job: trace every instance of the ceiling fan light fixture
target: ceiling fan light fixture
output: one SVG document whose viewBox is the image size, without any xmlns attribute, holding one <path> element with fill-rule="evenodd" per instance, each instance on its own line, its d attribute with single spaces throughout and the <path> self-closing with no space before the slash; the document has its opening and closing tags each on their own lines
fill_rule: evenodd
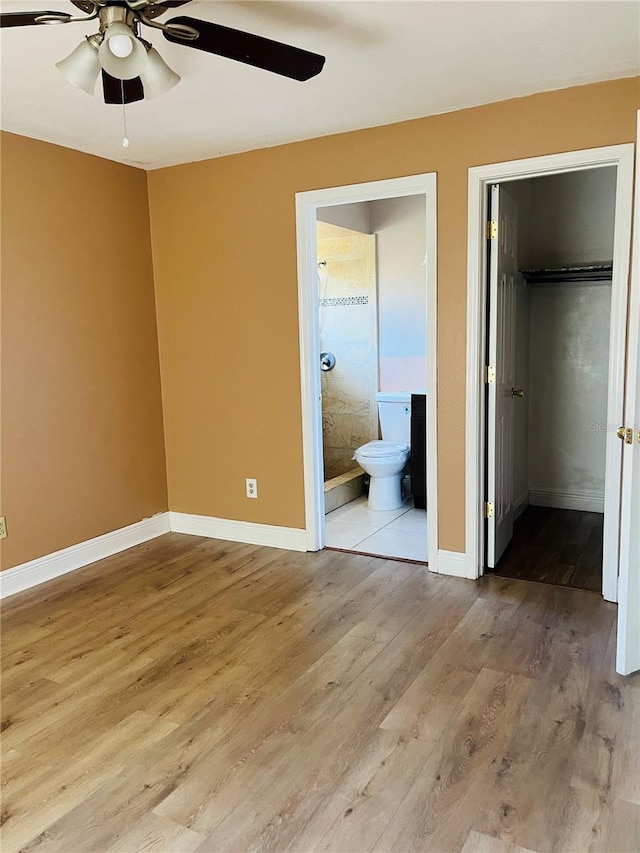
<svg viewBox="0 0 640 853">
<path fill-rule="evenodd" d="M 56 66 L 70 83 L 88 94 L 93 95 L 97 78 L 100 72 L 101 68 L 98 56 L 99 41 L 97 36 L 89 36 L 84 39 L 67 57 L 56 63 Z"/>
<path fill-rule="evenodd" d="M 182 78 L 169 67 L 155 48 L 150 47 L 147 56 L 147 63 L 140 75 L 144 89 L 145 98 L 152 99 L 164 94 L 172 89 Z"/>
<path fill-rule="evenodd" d="M 55 64 L 70 83 L 90 94 L 94 91 L 96 79 L 102 69 L 104 103 L 123 105 L 148 98 L 154 98 L 171 90 L 181 79 L 140 34 L 143 26 L 159 30 L 169 42 L 233 60 L 302 82 L 319 74 L 325 64 L 325 57 L 297 47 L 209 21 L 183 16 L 160 22 L 154 20 L 169 9 L 181 6 L 191 0 L 70 0 L 87 16 L 82 18 L 56 11 L 0 12 L 0 28 L 90 21 L 99 18 L 99 32 L 86 38 L 71 54 Z"/>
<path fill-rule="evenodd" d="M 139 76 L 147 64 L 147 52 L 145 46 L 134 34 L 127 24 L 120 22 L 116 22 L 109 25 L 104 32 L 104 37 L 98 52 L 99 61 L 102 68 L 113 77 L 123 80 L 132 79 Z"/>
</svg>

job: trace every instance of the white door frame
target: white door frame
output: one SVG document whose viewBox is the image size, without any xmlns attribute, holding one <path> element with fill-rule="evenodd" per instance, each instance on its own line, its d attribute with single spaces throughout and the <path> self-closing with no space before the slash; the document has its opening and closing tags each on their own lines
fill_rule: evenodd
<svg viewBox="0 0 640 853">
<path fill-rule="evenodd" d="M 319 292 L 317 274 L 316 214 L 317 208 L 423 194 L 425 198 L 426 214 L 426 243 L 425 278 L 427 313 L 427 450 L 428 561 L 430 570 L 437 571 L 437 438 L 436 434 L 437 352 L 437 300 L 436 173 L 418 175 L 297 193 L 296 197 L 299 321 L 305 504 L 305 525 L 308 550 L 315 551 L 324 547 L 325 514 L 322 432 L 322 407 L 320 369 Z"/>
<path fill-rule="evenodd" d="M 467 372 L 466 384 L 466 553 L 468 577 L 480 577 L 484 571 L 484 525 L 483 521 L 485 416 L 484 391 L 484 371 L 486 332 L 486 267 L 487 251 L 485 232 L 487 217 L 487 191 L 489 184 L 609 166 L 617 167 L 608 389 L 608 410 L 605 491 L 605 508 L 620 506 L 621 445 L 614 431 L 623 418 L 626 329 L 633 190 L 634 144 L 622 144 L 493 164 L 469 169 L 468 208 Z M 607 510 L 604 535 L 603 594 L 607 600 L 617 601 L 619 512 Z"/>
</svg>

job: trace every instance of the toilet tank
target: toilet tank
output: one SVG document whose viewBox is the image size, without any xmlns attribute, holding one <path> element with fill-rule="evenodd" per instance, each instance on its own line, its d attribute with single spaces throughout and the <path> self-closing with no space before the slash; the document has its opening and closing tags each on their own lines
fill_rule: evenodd
<svg viewBox="0 0 640 853">
<path fill-rule="evenodd" d="M 378 392 L 376 396 L 381 432 L 383 440 L 399 442 L 410 445 L 411 427 L 411 392 Z"/>
</svg>

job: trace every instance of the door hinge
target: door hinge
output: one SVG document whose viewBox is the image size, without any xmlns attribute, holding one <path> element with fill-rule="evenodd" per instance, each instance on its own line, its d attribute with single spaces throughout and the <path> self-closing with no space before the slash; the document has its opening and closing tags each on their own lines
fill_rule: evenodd
<svg viewBox="0 0 640 853">
<path fill-rule="evenodd" d="M 492 365 L 485 366 L 485 382 L 489 384 L 495 382 L 495 369 Z"/>
<path fill-rule="evenodd" d="M 622 426 L 617 430 L 617 436 L 627 444 L 633 444 L 633 429 Z"/>
<path fill-rule="evenodd" d="M 489 220 L 487 223 L 487 239 L 490 240 L 496 239 L 497 235 L 497 220 Z"/>
<path fill-rule="evenodd" d="M 494 504 L 491 502 L 485 502 L 484 507 L 484 518 L 488 519 L 492 518 L 494 513 Z"/>
</svg>

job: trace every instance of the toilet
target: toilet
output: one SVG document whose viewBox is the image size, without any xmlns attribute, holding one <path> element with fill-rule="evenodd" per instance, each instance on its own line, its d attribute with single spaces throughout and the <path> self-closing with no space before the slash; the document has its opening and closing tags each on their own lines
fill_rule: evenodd
<svg viewBox="0 0 640 853">
<path fill-rule="evenodd" d="M 382 439 L 368 442 L 357 449 L 353 457 L 370 478 L 368 501 L 368 509 L 377 511 L 394 510 L 402 507 L 401 483 L 404 469 L 410 455 L 411 415 L 411 392 L 378 392 L 376 395 Z"/>
</svg>

